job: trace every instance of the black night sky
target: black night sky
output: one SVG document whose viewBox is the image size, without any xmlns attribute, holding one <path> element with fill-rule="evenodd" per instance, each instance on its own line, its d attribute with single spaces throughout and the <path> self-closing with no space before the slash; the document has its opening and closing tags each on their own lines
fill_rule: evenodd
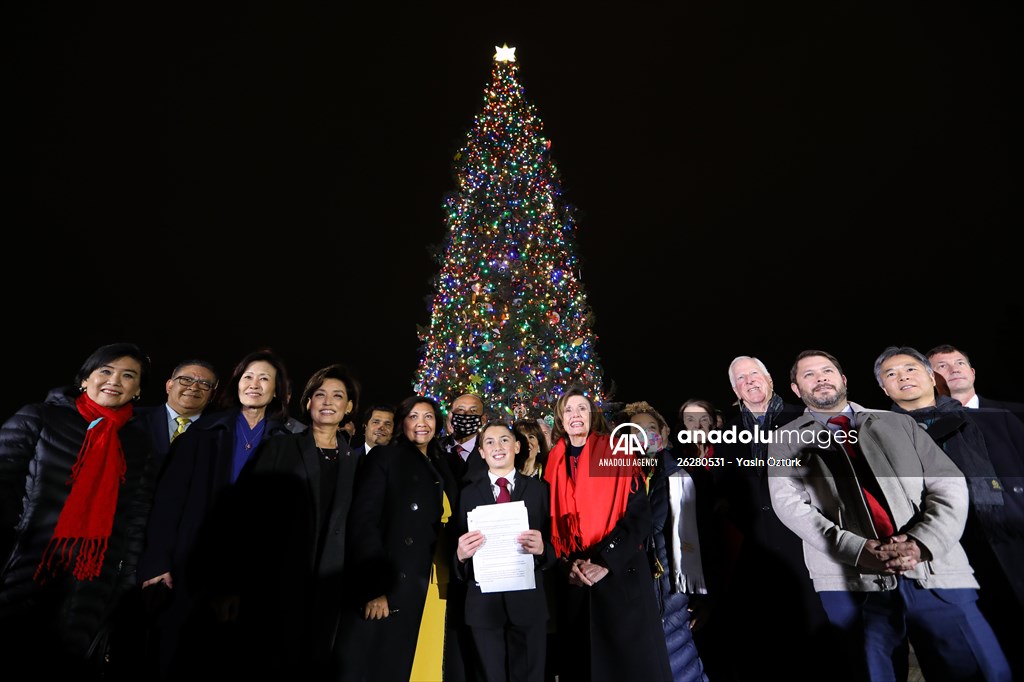
<svg viewBox="0 0 1024 682">
<path fill-rule="evenodd" d="M 763 358 L 785 399 L 791 360 L 804 348 L 828 349 L 843 363 L 853 401 L 887 408 L 870 370 L 886 345 L 959 344 L 974 360 L 980 393 L 1020 401 L 1017 336 L 1021 311 L 1019 233 L 1021 220 L 1019 23 L 1009 3 L 651 2 L 572 10 L 554 2 L 443 3 L 145 3 L 132 5 L 28 3 L 9 18 L 16 50 L 5 80 L 11 165 L 3 279 L 7 360 L 18 378 L 3 397 L 3 417 L 72 378 L 82 360 L 100 343 L 134 339 L 152 355 L 155 373 L 143 402 L 160 403 L 165 375 L 183 356 L 210 356 L 225 374 L 246 351 L 270 344 L 287 360 L 297 392 L 313 369 L 340 360 L 357 370 L 369 399 L 399 400 L 409 394 L 418 358 L 417 326 L 429 322 L 430 278 L 436 268 L 427 250 L 444 239 L 442 200 L 454 187 L 451 162 L 482 103 L 495 45 L 516 46 L 522 83 L 545 125 L 567 198 L 577 211 L 583 279 L 596 318 L 597 348 L 617 401 L 649 400 L 670 418 L 685 398 L 707 397 L 726 410 L 732 400 L 725 369 L 737 353 Z"/>
</svg>

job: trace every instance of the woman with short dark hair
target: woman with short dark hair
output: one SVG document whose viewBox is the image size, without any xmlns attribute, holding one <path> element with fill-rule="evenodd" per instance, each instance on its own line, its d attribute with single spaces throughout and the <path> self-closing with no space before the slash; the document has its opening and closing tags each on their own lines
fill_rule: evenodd
<svg viewBox="0 0 1024 682">
<path fill-rule="evenodd" d="M 345 533 L 357 461 L 342 434 L 341 423 L 355 411 L 359 392 L 358 380 L 342 365 L 333 364 L 315 371 L 308 380 L 300 398 L 300 409 L 310 428 L 302 432 L 281 434 L 263 442 L 250 464 L 244 468 L 237 482 L 230 537 L 235 546 L 229 557 L 236 564 L 229 572 L 238 606 L 229 610 L 237 614 L 249 660 L 264 673 L 287 678 L 334 679 L 336 675 L 331 669 L 333 648 L 344 597 Z"/>
<path fill-rule="evenodd" d="M 98 347 L 79 368 L 74 385 L 51 390 L 44 402 L 24 406 L 0 428 L 0 642 L 10 663 L 15 657 L 39 679 L 86 680 L 110 674 L 109 646 L 117 613 L 136 582 L 135 567 L 144 542 L 145 522 L 151 502 L 158 461 L 148 431 L 133 419 L 133 401 L 138 400 L 150 369 L 150 359 L 133 343 L 115 343 Z"/>
</svg>

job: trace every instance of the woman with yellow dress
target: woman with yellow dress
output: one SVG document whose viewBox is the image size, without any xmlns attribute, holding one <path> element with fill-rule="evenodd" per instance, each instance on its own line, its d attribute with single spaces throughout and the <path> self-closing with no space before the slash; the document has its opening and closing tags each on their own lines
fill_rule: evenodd
<svg viewBox="0 0 1024 682">
<path fill-rule="evenodd" d="M 452 510 L 446 493 L 443 501 L 444 505 L 442 516 L 442 531 L 438 541 L 419 630 L 410 682 L 440 682 L 443 677 L 445 624 L 446 612 L 446 591 L 449 579 L 449 570 L 451 563 L 451 542 L 447 541 Z"/>
<path fill-rule="evenodd" d="M 413 395 L 400 403 L 394 418 L 401 431 L 389 445 L 374 447 L 359 465 L 349 517 L 346 559 L 346 585 L 355 602 L 340 625 L 338 650 L 341 680 L 387 681 L 420 679 L 440 681 L 444 628 L 444 587 L 448 577 L 445 568 L 453 550 L 445 542 L 445 522 L 451 513 L 452 499 L 457 493 L 456 482 L 444 459 L 437 437 L 442 415 L 433 399 Z"/>
</svg>

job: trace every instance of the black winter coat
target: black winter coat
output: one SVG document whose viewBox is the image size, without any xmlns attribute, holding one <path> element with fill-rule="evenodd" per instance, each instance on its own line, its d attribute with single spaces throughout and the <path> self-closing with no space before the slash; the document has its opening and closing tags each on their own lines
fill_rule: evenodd
<svg viewBox="0 0 1024 682">
<path fill-rule="evenodd" d="M 643 486 L 630 494 L 625 512 L 608 535 L 584 551 L 569 556 L 556 566 L 555 595 L 560 642 L 557 650 L 547 652 L 558 660 L 559 679 L 569 682 L 619 682 L 623 680 L 673 681 L 657 600 L 648 549 L 653 530 L 651 505 Z M 609 569 L 609 573 L 592 587 L 573 586 L 567 581 L 571 565 L 576 558 L 587 558 Z"/>
<path fill-rule="evenodd" d="M 230 513 L 232 460 L 239 407 L 203 416 L 192 425 L 171 447 L 160 475 L 147 528 L 147 543 L 139 562 L 140 583 L 170 571 L 174 586 L 167 596 L 158 617 L 159 664 L 164 675 L 171 670 L 187 679 L 200 673 L 212 674 L 214 664 L 238 668 L 234 656 L 222 640 L 226 636 L 210 623 L 211 599 L 231 593 L 228 552 L 232 549 L 224 540 L 232 534 Z M 262 440 L 288 432 L 280 422 L 268 420 Z M 159 588 L 146 587 L 144 593 Z"/>
<path fill-rule="evenodd" d="M 77 580 L 63 571 L 41 583 L 32 578 L 51 538 L 70 489 L 67 483 L 89 426 L 74 404 L 80 392 L 70 387 L 52 390 L 44 402 L 23 407 L 0 428 L 0 562 L 0 659 L 30 667 L 32 679 L 49 679 L 49 674 L 77 673 L 85 680 L 93 677 L 104 656 L 113 623 L 126 594 L 136 585 L 136 564 L 143 547 L 146 521 L 150 509 L 157 464 L 150 436 L 134 417 L 119 432 L 128 469 L 119 490 L 112 531 L 99 576 L 91 580 Z"/>
<path fill-rule="evenodd" d="M 780 521 L 773 508 L 768 483 L 772 470 L 766 466 L 768 432 L 774 432 L 803 413 L 803 407 L 786 404 L 764 427 L 758 427 L 758 442 L 723 442 L 714 446 L 714 455 L 725 460 L 715 471 L 717 492 L 725 500 L 724 515 L 741 535 L 739 548 L 726 550 L 726 573 L 715 615 L 724 631 L 724 642 L 744 642 L 744 654 L 731 657 L 738 679 L 760 679 L 765 675 L 764 662 L 776 658 L 779 650 L 773 634 L 785 632 L 787 637 L 806 643 L 800 650 L 805 654 L 788 661 L 786 678 L 795 682 L 820 680 L 822 668 L 832 668 L 832 653 L 837 643 L 836 636 L 810 580 L 804 561 L 801 540 Z M 722 430 L 739 436 L 752 430 L 744 425 L 742 410 Z M 739 464 L 741 460 L 763 460 L 755 465 Z"/>
<path fill-rule="evenodd" d="M 236 564 L 230 573 L 240 597 L 240 617 L 251 655 L 261 668 L 290 676 L 327 673 L 344 599 L 343 575 L 346 523 L 352 497 L 357 460 L 343 440 L 339 439 L 337 460 L 327 469 L 310 429 L 299 433 L 288 433 L 266 440 L 242 472 L 235 486 L 236 510 L 230 540 L 235 546 L 230 558 Z M 322 480 L 327 473 L 335 473 L 330 481 Z"/>
<path fill-rule="evenodd" d="M 969 486 L 970 506 L 966 527 L 961 541 L 984 594 L 999 593 L 998 601 L 1015 601 L 1015 613 L 1018 617 L 1024 604 L 1024 457 L 1024 427 L 1009 413 L 1002 410 L 965 408 L 955 399 L 939 395 L 936 406 L 908 411 L 895 404 L 890 408 L 895 412 L 908 414 L 924 427 L 932 438 L 964 473 Z"/>
<path fill-rule="evenodd" d="M 359 463 L 348 522 L 346 557 L 346 589 L 353 600 L 342 616 L 338 650 L 343 680 L 407 680 L 413 665 L 418 633 L 428 590 L 437 543 L 445 540 L 442 530 L 443 494 L 448 494 L 453 513 L 457 509 L 458 491 L 454 477 L 438 451 L 436 456 L 428 460 L 412 443 L 401 440 L 389 445 L 374 447 Z M 385 594 L 392 614 L 384 620 L 365 621 L 362 617 L 364 603 Z"/>
<path fill-rule="evenodd" d="M 239 410 L 234 408 L 211 415 L 193 424 L 175 443 L 158 482 L 152 514 L 148 526 L 148 541 L 139 566 L 140 577 L 144 581 L 171 571 L 176 589 L 183 587 L 191 593 L 216 591 L 217 586 L 211 584 L 216 574 L 208 570 L 207 560 L 222 553 L 215 548 L 221 540 L 220 529 L 212 528 L 211 518 L 223 519 L 218 510 L 224 503 L 224 494 L 230 488 L 235 424 Z M 269 420 L 263 434 L 263 442 L 273 436 L 287 432 L 280 423 Z"/>
</svg>

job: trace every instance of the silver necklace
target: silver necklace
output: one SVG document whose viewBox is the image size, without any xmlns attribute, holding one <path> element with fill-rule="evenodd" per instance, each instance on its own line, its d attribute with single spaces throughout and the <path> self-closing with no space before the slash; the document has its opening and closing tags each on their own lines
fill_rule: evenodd
<svg viewBox="0 0 1024 682">
<path fill-rule="evenodd" d="M 317 445 L 317 449 L 320 453 L 324 461 L 329 462 L 333 462 L 338 460 L 339 452 L 337 448 L 332 449 L 330 448 L 325 449 L 318 446 Z"/>
<path fill-rule="evenodd" d="M 265 427 L 265 420 L 261 420 L 257 426 L 250 430 L 245 428 L 241 429 L 241 433 L 242 437 L 245 442 L 245 450 L 251 450 L 254 442 L 259 444 Z M 251 441 L 245 430 L 249 430 L 252 435 L 253 433 L 253 438 Z"/>
</svg>

